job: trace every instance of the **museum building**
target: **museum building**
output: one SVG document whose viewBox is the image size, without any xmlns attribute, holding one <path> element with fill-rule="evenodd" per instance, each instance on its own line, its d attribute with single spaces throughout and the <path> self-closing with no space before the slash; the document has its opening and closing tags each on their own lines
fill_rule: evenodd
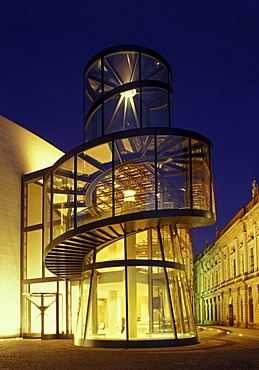
<svg viewBox="0 0 259 370">
<path fill-rule="evenodd" d="M 215 222 L 215 209 L 212 164 L 212 144 L 205 136 L 188 130 L 173 128 L 171 120 L 172 90 L 172 71 L 166 60 L 153 50 L 137 46 L 125 45 L 106 49 L 93 57 L 86 65 L 83 76 L 84 96 L 84 142 L 66 154 L 30 132 L 4 117 L 0 117 L 1 140 L 0 147 L 1 153 L 2 189 L 8 189 L 8 195 L 3 197 L 0 211 L 2 234 L 0 245 L 0 285 L 3 303 L 0 307 L 0 337 L 19 336 L 30 338 L 73 338 L 76 345 L 103 347 L 146 347 L 169 346 L 197 343 L 197 336 L 192 307 L 192 248 L 189 228 L 210 225 Z"/>
<path fill-rule="evenodd" d="M 258 221 L 259 217 L 259 200 L 258 187 L 255 181 L 252 182 L 252 198 L 246 205 L 238 211 L 222 230 L 217 230 L 214 242 L 206 246 L 204 252 L 196 256 L 194 262 L 194 306 L 196 321 L 199 324 L 212 324 L 232 326 L 248 328 L 259 328 L 259 225 Z"/>
</svg>

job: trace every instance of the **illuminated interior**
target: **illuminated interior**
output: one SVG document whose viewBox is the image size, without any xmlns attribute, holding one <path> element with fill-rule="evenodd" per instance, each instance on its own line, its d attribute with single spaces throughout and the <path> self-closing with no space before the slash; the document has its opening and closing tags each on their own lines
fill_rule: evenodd
<svg viewBox="0 0 259 370">
<path fill-rule="evenodd" d="M 78 319 L 74 340 L 75 345 L 109 347 L 137 347 L 170 346 L 197 342 L 197 335 L 194 322 L 189 291 L 191 284 L 187 277 L 178 230 L 212 224 L 215 220 L 215 211 L 211 157 L 212 145 L 205 136 L 185 130 L 172 128 L 170 106 L 172 93 L 171 82 L 171 69 L 167 62 L 155 52 L 137 47 L 129 46 L 106 50 L 98 54 L 87 64 L 84 74 L 84 127 L 85 143 L 64 156 L 46 173 L 44 189 L 44 253 L 46 266 L 54 274 L 67 281 L 81 279 Z"/>
<path fill-rule="evenodd" d="M 63 156 L 51 167 L 25 177 L 23 182 L 22 291 L 23 337 L 58 338 L 73 336 L 75 345 L 95 347 L 158 347 L 197 343 L 197 334 L 193 317 L 190 290 L 192 286 L 190 269 L 191 243 L 188 228 L 209 225 L 215 222 L 215 209 L 212 168 L 212 144 L 204 135 L 181 129 L 172 128 L 171 119 L 171 68 L 163 57 L 151 50 L 130 45 L 108 49 L 96 55 L 86 66 L 84 73 L 84 143 Z"/>
<path fill-rule="evenodd" d="M 126 238 L 102 248 L 93 251 L 91 256 L 86 256 L 83 269 L 81 298 L 79 312 L 78 330 L 75 341 L 76 344 L 91 345 L 92 341 L 112 340 L 123 341 L 128 337 L 130 341 L 138 341 L 194 338 L 196 334 L 188 292 L 187 283 L 180 247 L 178 235 L 168 226 L 162 228 L 152 229 L 128 236 Z M 118 266 L 118 250 L 120 257 L 120 266 Z M 127 259 L 123 258 L 127 254 Z"/>
</svg>

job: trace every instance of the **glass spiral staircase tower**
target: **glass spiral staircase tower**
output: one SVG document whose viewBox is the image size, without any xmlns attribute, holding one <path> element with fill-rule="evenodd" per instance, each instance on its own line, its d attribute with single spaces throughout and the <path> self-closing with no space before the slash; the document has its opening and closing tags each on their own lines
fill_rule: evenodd
<svg viewBox="0 0 259 370">
<path fill-rule="evenodd" d="M 197 133 L 171 127 L 172 76 L 170 67 L 163 57 L 152 50 L 137 46 L 128 45 L 107 49 L 93 57 L 86 66 L 84 73 L 84 143 L 61 158 L 48 172 L 45 182 L 44 198 L 45 262 L 50 271 L 65 279 L 75 279 L 81 276 L 81 289 L 79 303 L 77 328 L 74 341 L 76 345 L 103 347 L 155 347 L 197 343 L 197 337 L 178 231 L 179 229 L 210 225 L 215 222 L 215 211 L 211 156 L 212 144 L 207 138 Z"/>
</svg>

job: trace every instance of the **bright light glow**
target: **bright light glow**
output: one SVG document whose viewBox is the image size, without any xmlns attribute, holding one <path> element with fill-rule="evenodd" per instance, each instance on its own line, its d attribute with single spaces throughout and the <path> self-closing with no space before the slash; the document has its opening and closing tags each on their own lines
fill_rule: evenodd
<svg viewBox="0 0 259 370">
<path fill-rule="evenodd" d="M 239 336 L 240 337 L 244 336 L 240 333 Z"/>
<path fill-rule="evenodd" d="M 19 282 L 15 278 L 12 282 L 11 278 L 10 281 L 6 281 L 4 287 L 4 284 L 0 284 L 1 297 L 0 312 L 0 337 L 11 337 L 19 335 L 20 331 L 20 318 L 19 313 L 20 315 L 19 309 L 20 305 L 19 294 Z M 7 269 L 2 268 L 1 274 L 7 273 Z M 4 279 L 1 280 L 4 281 Z"/>
<path fill-rule="evenodd" d="M 228 330 L 227 332 L 228 336 L 230 333 Z"/>
<path fill-rule="evenodd" d="M 135 202 L 135 198 L 134 196 L 136 193 L 136 191 L 131 189 L 127 189 L 125 190 L 124 191 L 124 202 Z"/>
<path fill-rule="evenodd" d="M 133 98 L 137 93 L 136 89 L 132 89 L 132 90 L 125 91 L 120 93 L 121 97 L 125 98 L 126 99 Z"/>
</svg>

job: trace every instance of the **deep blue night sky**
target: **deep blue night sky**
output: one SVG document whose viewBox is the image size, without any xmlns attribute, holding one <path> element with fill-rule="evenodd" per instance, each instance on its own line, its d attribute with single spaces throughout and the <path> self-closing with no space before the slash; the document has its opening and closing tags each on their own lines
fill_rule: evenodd
<svg viewBox="0 0 259 370">
<path fill-rule="evenodd" d="M 118 44 L 138 44 L 154 49 L 163 55 L 172 66 L 174 77 L 174 93 L 173 116 L 174 126 L 199 132 L 210 138 L 214 145 L 214 168 L 217 209 L 217 224 L 221 229 L 234 214 L 251 199 L 251 180 L 259 180 L 258 162 L 259 150 L 258 142 L 259 96 L 259 2 L 255 0 L 165 0 L 100 1 L 77 0 L 11 1 L 1 5 L 0 40 L 0 113 L 50 142 L 65 152 L 82 143 L 83 116 L 82 111 L 82 77 L 84 66 L 93 55 L 104 48 Z M 197 229 L 194 233 L 194 252 L 202 251 L 207 238 L 211 243 L 215 236 L 215 225 L 205 229 Z"/>
</svg>

